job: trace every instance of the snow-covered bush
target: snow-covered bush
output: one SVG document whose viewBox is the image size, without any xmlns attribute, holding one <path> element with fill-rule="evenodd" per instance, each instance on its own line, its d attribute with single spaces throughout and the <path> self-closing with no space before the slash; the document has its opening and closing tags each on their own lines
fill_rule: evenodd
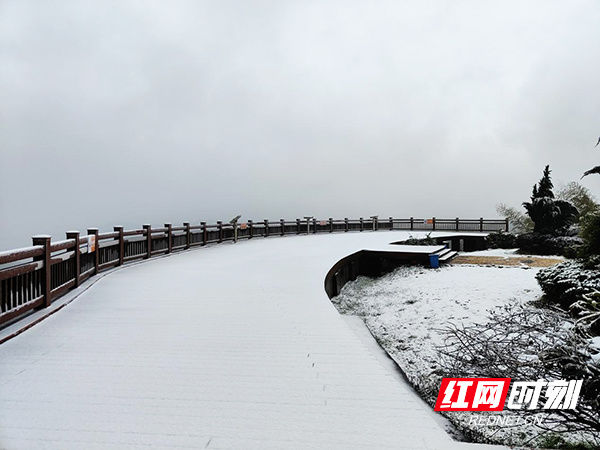
<svg viewBox="0 0 600 450">
<path fill-rule="evenodd" d="M 559 254 L 568 258 L 575 258 L 579 255 L 584 244 L 583 239 L 577 236 L 559 236 L 553 237 L 549 240 L 554 247 L 559 251 Z"/>
<path fill-rule="evenodd" d="M 548 415 L 540 425 L 546 431 L 562 433 L 577 433 L 571 436 L 578 442 L 582 437 L 584 441 L 600 444 L 600 361 L 593 357 L 590 341 L 570 319 L 560 312 L 523 305 L 508 305 L 491 314 L 488 323 L 463 326 L 451 326 L 446 329 L 446 344 L 440 347 L 442 371 L 444 377 L 509 377 L 516 380 L 537 380 L 584 379 L 577 410 L 560 410 Z M 535 414 L 535 410 L 504 410 L 502 414 Z"/>
<path fill-rule="evenodd" d="M 592 335 L 600 336 L 600 271 L 597 266 L 592 265 L 594 260 L 579 260 L 566 262 L 539 271 L 536 277 L 540 286 L 544 293 L 546 301 L 553 303 L 559 303 L 563 308 L 568 309 L 572 316 L 576 318 L 578 327 Z"/>
<path fill-rule="evenodd" d="M 408 245 L 417 245 L 424 246 L 437 245 L 437 240 L 429 235 L 432 233 L 428 233 L 425 238 L 418 238 L 411 235 L 410 235 L 408 239 L 399 242 L 399 244 Z"/>
<path fill-rule="evenodd" d="M 501 231 L 497 232 L 491 233 L 487 236 L 487 240 L 489 248 L 512 249 L 516 247 L 516 237 L 514 234 Z"/>
<path fill-rule="evenodd" d="M 577 256 L 583 245 L 583 240 L 576 236 L 556 236 L 538 233 L 528 233 L 517 236 L 516 240 L 516 244 L 522 252 L 541 255 L 561 255 L 572 258 Z"/>
<path fill-rule="evenodd" d="M 577 318 L 577 325 L 584 328 L 591 334 L 600 336 L 600 291 L 596 290 L 591 293 L 582 295 L 582 299 L 570 305 L 569 310 L 572 315 Z"/>
<path fill-rule="evenodd" d="M 594 268 L 589 268 L 583 260 L 576 260 L 574 261 L 566 261 L 557 265 L 542 269 L 536 274 L 536 278 L 544 294 L 546 300 L 551 303 L 557 303 L 567 308 L 576 301 L 582 300 L 584 294 L 590 294 L 595 291 L 600 289 L 600 271 Z"/>
</svg>

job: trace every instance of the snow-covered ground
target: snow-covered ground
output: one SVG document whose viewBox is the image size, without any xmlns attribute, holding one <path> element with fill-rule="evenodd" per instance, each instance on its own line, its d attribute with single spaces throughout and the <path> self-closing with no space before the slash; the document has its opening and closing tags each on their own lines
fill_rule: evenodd
<svg viewBox="0 0 600 450">
<path fill-rule="evenodd" d="M 457 265 L 434 270 L 415 267 L 402 267 L 377 279 L 362 277 L 345 285 L 340 294 L 332 300 L 341 313 L 360 315 L 379 342 L 398 363 L 412 383 L 418 386 L 433 373 L 439 371 L 439 354 L 436 347 L 444 343 L 441 329 L 451 323 L 460 324 L 485 323 L 490 311 L 512 302 L 527 302 L 539 298 L 542 293 L 535 279 L 536 269 L 516 267 L 494 267 Z"/>
<path fill-rule="evenodd" d="M 341 317 L 325 295 L 323 281 L 326 273 L 340 259 L 363 248 L 378 247 L 409 237 L 407 233 L 394 231 L 256 239 L 235 244 L 225 243 L 123 267 L 68 294 L 80 296 L 53 315 L 0 345 L 0 448 L 15 449 L 53 448 L 70 449 L 159 447 L 258 449 L 367 449 L 371 448 L 442 449 L 467 448 L 474 446 L 452 441 L 409 387 L 393 376 Z"/>
<path fill-rule="evenodd" d="M 443 357 L 439 349 L 447 343 L 448 335 L 446 331 L 451 324 L 457 327 L 489 323 L 491 311 L 502 313 L 503 308 L 510 305 L 512 311 L 519 305 L 536 308 L 529 303 L 541 298 L 542 292 L 535 278 L 538 268 L 532 268 L 525 265 L 519 266 L 461 264 L 442 267 L 436 270 L 413 267 L 400 267 L 393 272 L 376 279 L 360 277 L 344 286 L 339 295 L 332 299 L 340 313 L 360 316 L 379 343 L 398 364 L 414 387 L 431 403 L 435 402 L 440 379 L 444 374 Z M 515 428 L 470 426 L 471 420 L 478 418 L 478 413 L 466 412 L 455 413 L 451 417 L 462 431 L 471 430 L 481 439 L 520 445 L 540 437 L 540 429 L 530 424 L 520 426 Z M 488 257 L 503 257 L 520 256 L 509 250 L 488 250 L 465 254 Z M 547 341 L 552 342 L 562 339 L 554 330 L 548 330 Z M 591 346 L 600 348 L 600 341 L 596 338 L 591 341 Z M 514 348 L 516 353 L 525 355 L 530 350 Z M 572 435 L 575 441 L 587 438 L 581 435 Z M 504 411 L 498 414 L 510 415 L 512 411 Z M 567 329 L 568 323 L 559 322 Z M 545 342 L 545 336 L 539 336 Z M 551 315 L 559 314 L 548 311 Z"/>
</svg>

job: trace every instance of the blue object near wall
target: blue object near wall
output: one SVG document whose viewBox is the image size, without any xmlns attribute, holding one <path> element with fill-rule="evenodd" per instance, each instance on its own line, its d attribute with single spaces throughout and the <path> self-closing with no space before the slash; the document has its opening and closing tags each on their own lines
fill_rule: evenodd
<svg viewBox="0 0 600 450">
<path fill-rule="evenodd" d="M 437 254 L 431 254 L 429 255 L 430 267 L 433 268 L 439 268 L 439 255 Z"/>
</svg>

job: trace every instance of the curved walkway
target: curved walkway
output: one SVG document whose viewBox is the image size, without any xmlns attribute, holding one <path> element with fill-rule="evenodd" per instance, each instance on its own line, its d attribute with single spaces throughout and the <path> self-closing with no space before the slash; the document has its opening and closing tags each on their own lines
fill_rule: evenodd
<svg viewBox="0 0 600 450">
<path fill-rule="evenodd" d="M 338 314 L 324 293 L 323 277 L 338 259 L 358 250 L 403 239 L 405 231 L 288 237 L 268 240 L 256 239 L 234 245 L 223 244 L 124 267 L 102 278 L 62 310 L 0 346 L 0 448 L 15 449 L 49 448 L 72 449 L 157 447 L 166 448 L 308 449 L 422 448 L 441 449 L 476 446 L 453 442 L 407 386 L 400 384 Z"/>
</svg>

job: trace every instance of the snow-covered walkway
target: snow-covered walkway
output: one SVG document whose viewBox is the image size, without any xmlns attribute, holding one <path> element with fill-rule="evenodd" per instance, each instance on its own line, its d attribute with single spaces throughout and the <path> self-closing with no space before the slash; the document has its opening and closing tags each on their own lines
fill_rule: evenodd
<svg viewBox="0 0 600 450">
<path fill-rule="evenodd" d="M 0 448 L 13 449 L 53 448 L 72 449 L 155 447 L 265 449 L 350 448 L 443 449 L 475 446 L 453 442 L 415 395 L 384 367 L 338 313 L 324 293 L 324 276 L 337 260 L 362 248 L 378 246 L 407 237 L 407 232 L 367 232 L 251 240 L 235 244 L 223 244 L 123 267 L 103 277 L 65 308 L 0 346 Z"/>
</svg>

